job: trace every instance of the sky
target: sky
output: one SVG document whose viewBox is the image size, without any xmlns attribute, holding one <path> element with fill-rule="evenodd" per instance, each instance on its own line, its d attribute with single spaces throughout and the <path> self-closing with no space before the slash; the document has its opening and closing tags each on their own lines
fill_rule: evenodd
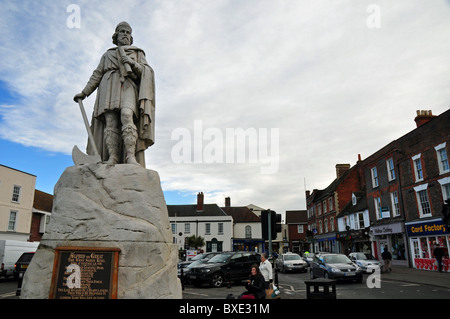
<svg viewBox="0 0 450 319">
<path fill-rule="evenodd" d="M 385 145 L 414 129 L 416 110 L 431 110 L 436 116 L 448 110 L 450 102 L 450 1 L 402 0 L 393 1 L 217 0 L 79 1 L 2 1 L 0 16 L 1 37 L 0 56 L 0 163 L 37 176 L 36 189 L 53 194 L 54 186 L 66 167 L 72 166 L 71 152 L 75 145 L 85 151 L 87 136 L 79 108 L 72 98 L 83 89 L 104 52 L 113 46 L 111 38 L 117 23 L 128 21 L 133 29 L 134 45 L 143 49 L 155 73 L 156 93 L 156 143 L 146 151 L 146 167 L 159 173 L 167 204 L 194 204 L 198 192 L 204 192 L 206 202 L 224 206 L 225 197 L 230 197 L 232 206 L 255 205 L 282 213 L 288 210 L 306 209 L 305 190 L 324 189 L 336 178 L 335 165 L 339 163 L 355 164 L 359 153 L 363 160 Z M 95 99 L 95 93 L 83 101 L 90 120 Z"/>
</svg>

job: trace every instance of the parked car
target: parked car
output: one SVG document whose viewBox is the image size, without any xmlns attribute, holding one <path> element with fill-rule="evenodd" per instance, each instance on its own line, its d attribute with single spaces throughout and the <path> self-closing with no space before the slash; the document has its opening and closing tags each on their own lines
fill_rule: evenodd
<svg viewBox="0 0 450 319">
<path fill-rule="evenodd" d="M 26 252 L 22 254 L 16 262 L 14 268 L 14 278 L 18 279 L 20 273 L 25 273 L 35 253 L 36 252 Z"/>
<path fill-rule="evenodd" d="M 279 256 L 276 261 L 276 268 L 281 270 L 281 271 L 285 273 L 288 271 L 301 271 L 306 272 L 308 267 L 308 263 L 301 258 L 298 254 L 289 252 L 289 253 L 279 255 Z"/>
<path fill-rule="evenodd" d="M 340 254 L 332 254 L 329 253 L 325 254 L 316 254 L 310 266 L 310 273 L 311 279 L 318 277 L 322 277 L 331 279 L 342 280 L 354 280 L 357 282 L 362 282 L 363 272 L 361 268 L 350 260 L 346 255 Z"/>
<path fill-rule="evenodd" d="M 189 278 L 190 282 L 197 286 L 201 286 L 202 284 L 207 283 L 214 287 L 220 287 L 224 282 L 231 281 L 240 281 L 248 278 L 251 272 L 251 266 L 255 264 L 259 265 L 260 261 L 260 255 L 253 252 L 225 252 L 215 256 L 205 263 L 196 266 L 190 267 Z"/>
<path fill-rule="evenodd" d="M 191 267 L 199 265 L 206 262 L 216 255 L 222 253 L 220 252 L 209 252 L 211 253 L 206 253 L 200 254 L 188 261 L 180 262 L 179 261 L 178 268 L 178 278 L 180 278 L 185 283 L 190 283 L 189 277 L 190 269 Z"/>
<path fill-rule="evenodd" d="M 182 261 L 178 263 L 178 276 L 181 280 L 182 279 L 181 275 L 182 271 L 180 270 L 183 270 L 183 277 L 185 277 L 188 270 L 188 268 L 192 263 L 196 263 L 196 265 L 207 261 L 213 257 L 218 254 L 220 254 L 220 252 L 208 252 L 206 253 L 198 254 L 198 255 L 187 261 Z"/>
<path fill-rule="evenodd" d="M 0 240 L 0 276 L 10 277 L 14 275 L 14 266 L 16 262 L 24 252 L 31 252 L 36 251 L 39 245 L 39 242 L 29 242 L 10 240 Z"/>
<path fill-rule="evenodd" d="M 313 260 L 315 254 L 314 253 L 306 252 L 305 252 L 302 257 L 302 258 L 306 263 L 307 261 L 308 266 L 310 266 L 310 265 Z"/>
<path fill-rule="evenodd" d="M 378 260 L 370 254 L 368 254 L 361 252 L 354 252 L 349 254 L 349 258 L 359 266 L 364 272 L 369 273 L 373 273 L 378 268 L 380 269 L 380 273 L 383 269 L 383 264 Z"/>
</svg>

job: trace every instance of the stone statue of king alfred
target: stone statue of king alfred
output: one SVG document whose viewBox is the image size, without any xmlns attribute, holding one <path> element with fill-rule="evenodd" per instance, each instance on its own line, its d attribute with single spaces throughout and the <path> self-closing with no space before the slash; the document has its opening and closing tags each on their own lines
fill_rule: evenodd
<svg viewBox="0 0 450 319">
<path fill-rule="evenodd" d="M 155 90 L 153 69 L 149 66 L 145 58 L 144 50 L 131 45 L 133 44 L 132 30 L 128 22 L 122 22 L 117 25 L 112 38 L 117 47 L 109 49 L 103 55 L 98 66 L 94 71 L 82 92 L 75 95 L 74 100 L 78 101 L 83 99 L 97 89 L 97 94 L 91 122 L 91 130 L 97 148 L 102 161 L 112 165 L 119 163 L 138 164 L 145 168 L 145 162 L 144 151 L 154 143 Z M 93 155 L 93 144 L 88 140 L 87 153 Z"/>
</svg>

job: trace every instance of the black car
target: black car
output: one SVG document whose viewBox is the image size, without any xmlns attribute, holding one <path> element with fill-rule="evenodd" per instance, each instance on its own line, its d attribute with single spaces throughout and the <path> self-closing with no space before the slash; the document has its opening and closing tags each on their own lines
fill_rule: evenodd
<svg viewBox="0 0 450 319">
<path fill-rule="evenodd" d="M 15 264 L 15 268 L 13 272 L 14 272 L 14 276 L 16 279 L 19 278 L 19 274 L 22 273 L 24 273 L 27 269 L 30 263 L 33 256 L 34 256 L 35 252 L 24 252 L 19 258 Z"/>
<path fill-rule="evenodd" d="M 197 265 L 206 262 L 213 257 L 218 254 L 220 254 L 220 252 L 206 252 L 208 253 L 203 253 L 198 255 L 194 257 L 188 261 L 183 261 L 178 263 L 178 278 L 184 280 L 187 278 L 185 278 L 189 271 L 189 266 L 193 264 Z"/>
<path fill-rule="evenodd" d="M 189 279 L 195 286 L 200 286 L 204 283 L 208 283 L 214 287 L 220 287 L 224 282 L 233 281 L 240 281 L 248 278 L 251 272 L 251 266 L 255 264 L 259 265 L 260 261 L 260 255 L 253 252 L 226 252 L 215 256 L 205 263 L 190 268 Z"/>
<path fill-rule="evenodd" d="M 363 276 L 363 272 L 361 268 L 350 260 L 346 255 L 340 254 L 322 253 L 324 254 L 316 254 L 313 259 L 310 265 L 310 271 L 311 279 L 318 277 L 322 277 L 331 279 L 342 280 L 354 280 L 357 282 L 362 282 Z"/>
</svg>

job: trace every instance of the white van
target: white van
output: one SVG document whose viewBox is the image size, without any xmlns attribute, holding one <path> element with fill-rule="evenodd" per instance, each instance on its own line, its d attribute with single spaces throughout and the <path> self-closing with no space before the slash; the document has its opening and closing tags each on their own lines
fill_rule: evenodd
<svg viewBox="0 0 450 319">
<path fill-rule="evenodd" d="M 28 242 L 9 240 L 0 240 L 0 276 L 13 276 L 14 266 L 16 262 L 19 258 L 24 252 L 35 252 L 39 246 L 39 242 Z"/>
</svg>

